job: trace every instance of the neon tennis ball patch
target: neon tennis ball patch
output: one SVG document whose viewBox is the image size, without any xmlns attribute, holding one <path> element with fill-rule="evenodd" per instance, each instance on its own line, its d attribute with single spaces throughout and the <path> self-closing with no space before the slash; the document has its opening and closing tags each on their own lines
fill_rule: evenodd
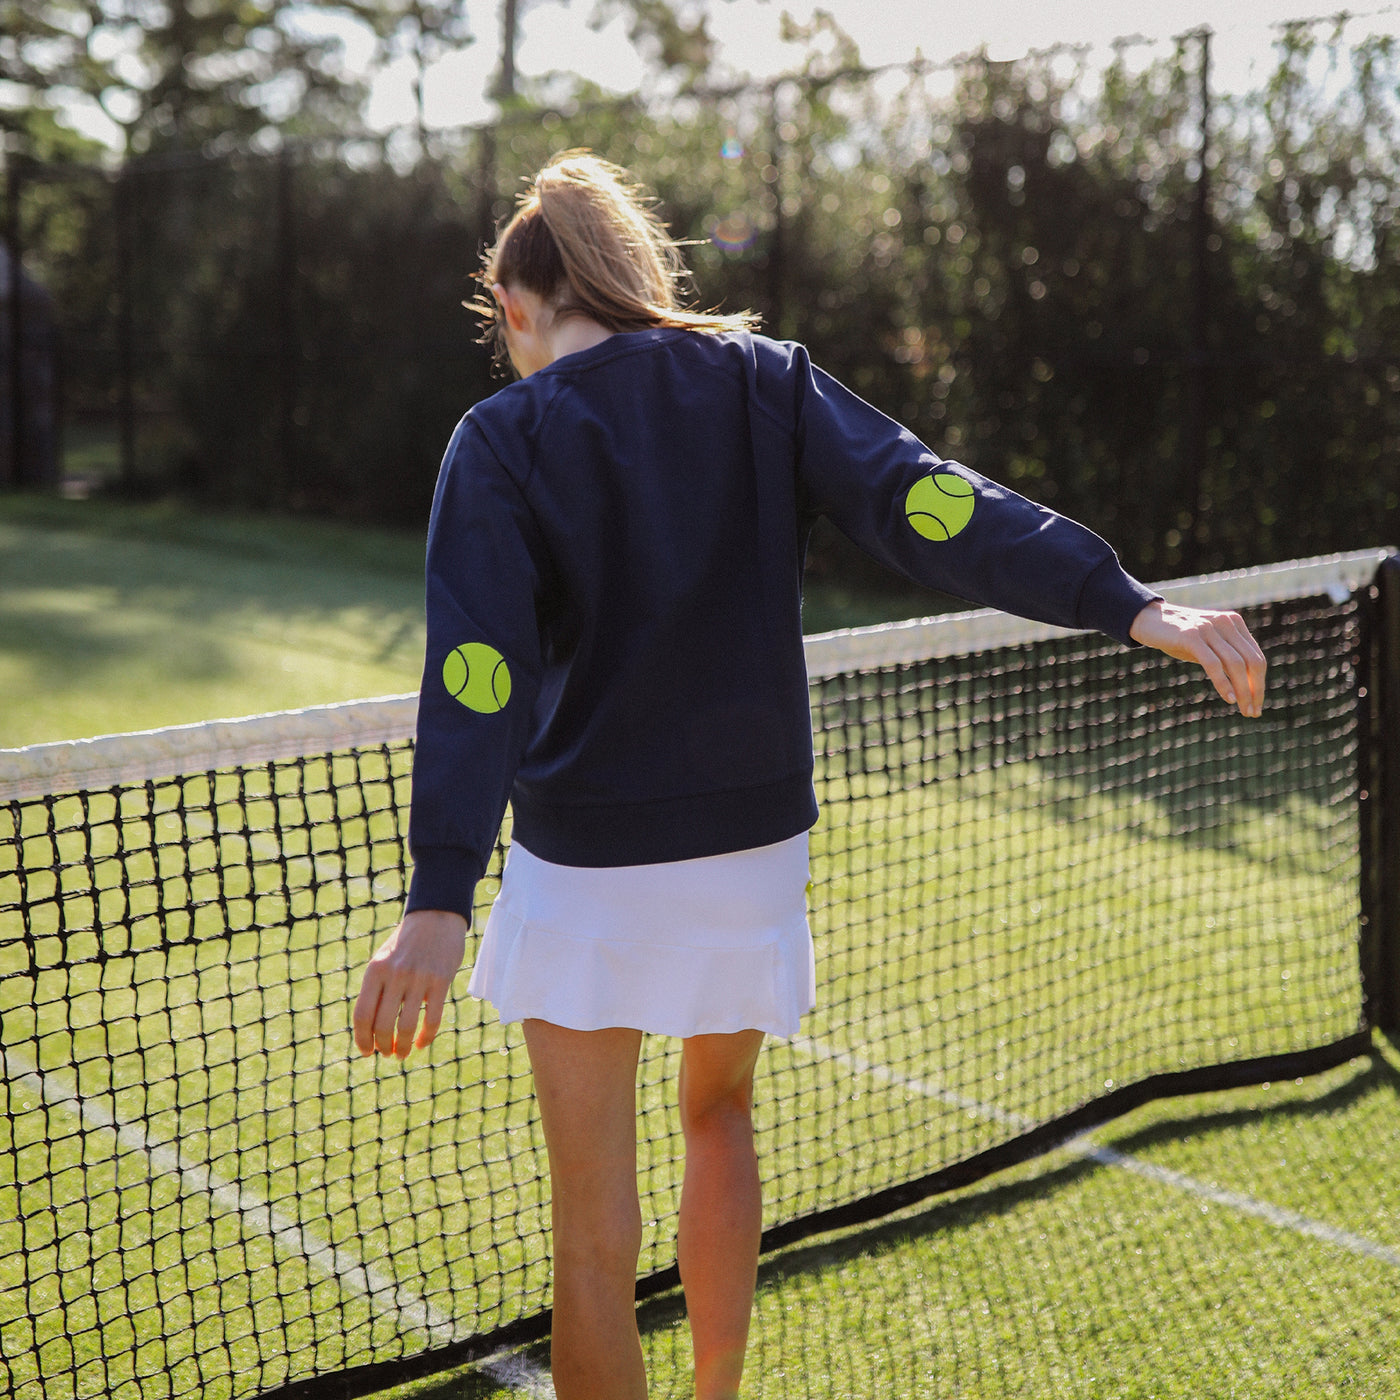
<svg viewBox="0 0 1400 1400">
<path fill-rule="evenodd" d="M 452 696 L 469 709 L 484 714 L 496 713 L 505 707 L 511 695 L 511 680 L 508 667 L 500 653 L 486 644 L 473 642 L 460 645 L 449 654 L 444 662 L 442 674 L 445 687 Z"/>
<path fill-rule="evenodd" d="M 975 501 L 974 488 L 964 477 L 942 471 L 920 478 L 909 491 L 905 504 L 906 514 L 911 525 L 920 535 L 930 540 L 945 541 L 958 534 L 968 523 L 973 513 Z"/>
</svg>

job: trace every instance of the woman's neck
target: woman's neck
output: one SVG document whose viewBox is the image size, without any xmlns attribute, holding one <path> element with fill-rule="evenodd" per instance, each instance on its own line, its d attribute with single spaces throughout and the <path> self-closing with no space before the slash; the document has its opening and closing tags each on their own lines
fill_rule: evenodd
<svg viewBox="0 0 1400 1400">
<path fill-rule="evenodd" d="M 546 335 L 551 361 L 566 355 L 590 348 L 609 338 L 613 333 L 601 324 L 587 318 L 576 316 L 566 316 L 553 322 L 547 330 Z"/>
</svg>

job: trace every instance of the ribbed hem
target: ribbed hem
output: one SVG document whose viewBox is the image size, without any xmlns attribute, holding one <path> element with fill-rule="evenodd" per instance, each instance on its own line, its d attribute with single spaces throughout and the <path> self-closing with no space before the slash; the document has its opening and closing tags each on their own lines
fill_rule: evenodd
<svg viewBox="0 0 1400 1400">
<path fill-rule="evenodd" d="M 511 800 L 514 836 L 534 855 L 558 865 L 605 867 L 687 860 L 774 844 L 806 831 L 816 822 L 818 811 L 810 771 L 771 784 L 634 804 L 573 806 L 536 800 L 517 785 Z"/>
<path fill-rule="evenodd" d="M 414 866 L 404 912 L 423 909 L 448 911 L 460 913 L 471 923 L 475 888 L 485 870 L 465 849 L 444 847 L 422 847 L 412 850 Z"/>
<path fill-rule="evenodd" d="M 1088 575 L 1081 590 L 1077 609 L 1080 625 L 1100 631 L 1127 645 L 1137 645 L 1130 636 L 1131 626 L 1142 608 L 1162 597 L 1124 571 L 1115 556 L 1109 556 Z"/>
</svg>

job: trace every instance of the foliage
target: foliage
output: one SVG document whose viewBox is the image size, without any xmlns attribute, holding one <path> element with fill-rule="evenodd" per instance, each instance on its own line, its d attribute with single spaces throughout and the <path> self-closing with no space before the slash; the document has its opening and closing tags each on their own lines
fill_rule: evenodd
<svg viewBox="0 0 1400 1400">
<path fill-rule="evenodd" d="M 0 79 L 12 84 L 29 98 L 24 107 L 8 113 L 8 124 L 25 131 L 79 98 L 95 104 L 122 133 L 127 156 L 172 146 L 235 147 L 273 131 L 286 134 L 343 127 L 356 113 L 364 92 L 337 70 L 335 41 L 308 36 L 298 27 L 293 0 L 5 0 L 0 0 Z"/>
<path fill-rule="evenodd" d="M 1207 167 L 1201 172 L 1200 36 L 1143 69 L 1121 57 L 1102 75 L 1059 52 L 1004 65 L 973 56 L 952 73 L 911 65 L 901 81 L 863 71 L 852 45 L 825 17 L 788 32 L 800 55 L 787 79 L 733 90 L 703 85 L 711 54 L 703 17 L 665 5 L 613 2 L 668 79 L 668 100 L 616 99 L 560 74 L 516 89 L 493 128 L 419 140 L 412 166 L 393 165 L 372 143 L 289 138 L 316 129 L 314 103 L 282 129 L 282 154 L 257 155 L 254 137 L 272 118 L 234 81 L 162 106 L 149 86 L 139 129 L 152 149 L 242 106 L 239 152 L 133 158 L 118 182 L 50 156 L 24 193 L 25 245 L 66 319 L 70 397 L 95 417 L 121 397 L 123 353 L 138 423 L 138 486 L 220 501 L 421 523 L 442 446 L 458 414 L 496 385 L 463 309 L 476 252 L 511 205 L 520 178 L 561 147 L 585 144 L 637 171 L 689 248 L 698 302 L 761 311 L 769 332 L 804 339 L 819 361 L 938 449 L 1094 526 L 1148 577 L 1384 542 L 1400 525 L 1400 268 L 1396 265 L 1398 57 L 1386 40 L 1346 44 L 1307 25 L 1287 31 L 1268 85 L 1212 108 Z M 469 41 L 460 10 L 400 4 L 378 15 L 386 46 Z M 860 568 L 823 536 L 815 568 L 848 574 Z"/>
</svg>

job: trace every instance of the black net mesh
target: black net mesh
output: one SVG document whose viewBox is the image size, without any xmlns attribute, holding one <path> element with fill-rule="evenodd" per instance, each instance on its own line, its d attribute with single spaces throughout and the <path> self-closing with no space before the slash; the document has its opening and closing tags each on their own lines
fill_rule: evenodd
<svg viewBox="0 0 1400 1400">
<path fill-rule="evenodd" d="M 0 1395 L 235 1398 L 328 1378 L 402 1359 L 461 1359 L 498 1337 L 538 1334 L 549 1302 L 546 1168 L 522 1038 L 461 993 L 436 1044 L 402 1068 L 354 1056 L 347 1026 L 359 969 L 402 906 L 411 745 L 405 742 L 11 803 L 0 809 Z M 1260 722 L 1240 720 L 1188 669 L 1083 636 L 834 677 L 812 685 L 821 821 L 812 838 L 819 1005 L 797 1038 L 766 1050 L 756 1094 L 770 1246 L 830 1221 L 962 1183 L 1052 1142 L 1076 1114 L 1107 1118 L 1134 1090 L 1214 1068 L 1246 1079 L 1354 1039 L 1363 1022 L 1358 960 L 1357 605 L 1317 599 L 1272 603 L 1247 613 L 1270 657 L 1271 705 Z M 680 1174 L 674 1042 L 649 1038 L 640 1077 L 644 1277 L 670 1278 Z"/>
</svg>

